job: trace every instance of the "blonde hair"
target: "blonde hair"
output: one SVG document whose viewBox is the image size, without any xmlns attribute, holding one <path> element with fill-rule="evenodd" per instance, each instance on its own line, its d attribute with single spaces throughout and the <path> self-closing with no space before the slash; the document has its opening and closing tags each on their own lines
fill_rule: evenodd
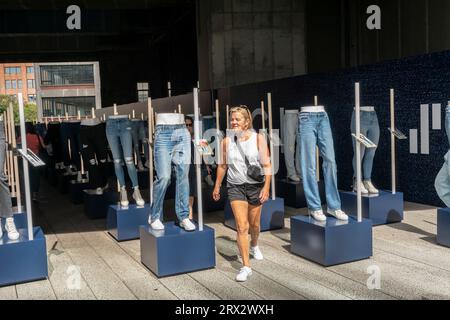
<svg viewBox="0 0 450 320">
<path fill-rule="evenodd" d="M 239 106 L 232 107 L 230 110 L 230 115 L 233 113 L 238 112 L 243 116 L 245 120 L 247 120 L 249 124 L 248 125 L 247 129 L 251 129 L 253 128 L 252 123 L 253 123 L 252 114 L 247 106 L 243 105 L 239 105 Z"/>
</svg>

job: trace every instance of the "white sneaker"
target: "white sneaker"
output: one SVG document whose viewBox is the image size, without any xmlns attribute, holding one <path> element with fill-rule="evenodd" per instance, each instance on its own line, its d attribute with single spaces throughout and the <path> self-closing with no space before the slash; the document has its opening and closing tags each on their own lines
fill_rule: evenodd
<svg viewBox="0 0 450 320">
<path fill-rule="evenodd" d="M 328 208 L 327 213 L 335 217 L 336 219 L 344 221 L 348 221 L 348 215 L 346 214 L 341 210 L 329 210 Z"/>
<path fill-rule="evenodd" d="M 187 231 L 194 231 L 196 228 L 195 224 L 192 223 L 189 219 L 190 218 L 186 218 L 180 223 L 180 227 L 184 228 L 186 232 Z"/>
<path fill-rule="evenodd" d="M 371 181 L 363 181 L 363 184 L 370 194 L 379 194 L 379 190 L 373 185 Z"/>
<path fill-rule="evenodd" d="M 364 196 L 365 195 L 369 194 L 369 192 L 366 188 L 364 184 L 365 183 L 360 183 L 361 187 L 361 192 Z M 353 187 L 353 192 L 357 193 L 357 186 L 356 182 L 354 182 Z"/>
<path fill-rule="evenodd" d="M 247 281 L 248 276 L 251 276 L 252 274 L 252 269 L 249 267 L 244 266 L 244 267 L 241 268 L 240 271 L 236 277 L 236 281 L 240 282 L 244 282 Z"/>
<path fill-rule="evenodd" d="M 165 227 L 164 226 L 160 220 L 158 219 L 156 220 L 152 223 L 151 224 L 152 229 L 157 230 L 164 230 Z M 151 217 L 149 219 L 151 222 Z"/>
<path fill-rule="evenodd" d="M 309 211 L 309 213 L 316 221 L 323 222 L 327 219 L 325 215 L 324 215 L 322 210 L 318 210 L 316 211 Z"/>
<path fill-rule="evenodd" d="M 103 194 L 103 190 L 100 186 L 98 189 L 97 187 L 95 191 L 97 195 L 102 195 Z"/>
<path fill-rule="evenodd" d="M 5 229 L 8 234 L 8 238 L 11 240 L 16 240 L 19 238 L 19 234 L 16 228 L 13 218 L 7 218 L 5 224 Z"/>
<path fill-rule="evenodd" d="M 121 207 L 126 208 L 127 208 L 129 204 L 127 192 L 125 187 L 122 187 L 120 191 L 120 203 Z"/>
<path fill-rule="evenodd" d="M 138 207 L 143 207 L 145 204 L 145 202 L 142 197 L 138 188 L 135 188 L 132 196 L 134 200 L 135 200 Z"/>
<path fill-rule="evenodd" d="M 250 247 L 250 255 L 251 255 L 255 258 L 253 259 L 259 260 L 263 260 L 263 255 L 260 249 L 259 250 L 259 246 L 255 246 L 257 247 Z"/>
<path fill-rule="evenodd" d="M 288 180 L 295 182 L 299 182 L 301 181 L 299 176 L 295 175 L 291 176 L 288 176 Z"/>
</svg>

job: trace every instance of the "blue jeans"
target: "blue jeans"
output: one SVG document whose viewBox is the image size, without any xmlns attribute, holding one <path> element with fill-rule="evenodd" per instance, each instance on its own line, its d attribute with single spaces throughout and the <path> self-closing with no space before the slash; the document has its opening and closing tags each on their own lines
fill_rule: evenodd
<svg viewBox="0 0 450 320">
<path fill-rule="evenodd" d="M 360 111 L 360 133 L 365 136 L 375 144 L 378 145 L 380 136 L 380 130 L 377 116 L 376 112 Z M 371 181 L 373 165 L 374 158 L 375 156 L 376 148 L 366 149 L 362 144 L 360 149 L 362 165 L 363 181 Z M 353 177 L 356 178 L 356 142 L 353 137 L 353 150 L 354 154 L 353 159 L 353 170 L 354 174 Z M 351 126 L 351 132 L 354 133 L 356 132 L 355 116 L 355 110 L 352 115 Z"/>
<path fill-rule="evenodd" d="M 447 106 L 446 108 L 445 125 L 445 129 L 450 145 L 450 106 Z"/>
<path fill-rule="evenodd" d="M 191 137 L 185 125 L 157 125 L 155 130 L 154 153 L 154 158 L 156 173 L 156 178 L 153 191 L 152 218 L 152 222 L 158 219 L 162 219 L 163 213 L 163 203 L 166 191 L 171 181 L 171 167 L 173 162 L 175 170 L 176 182 L 175 211 L 180 222 L 189 216 L 189 170 L 191 155 Z"/>
<path fill-rule="evenodd" d="M 435 180 L 435 188 L 438 195 L 440 199 L 444 202 L 447 207 L 450 207 L 450 151 L 448 151 L 444 158 L 446 160 L 445 161 Z"/>
<path fill-rule="evenodd" d="M 300 150 L 298 132 L 298 114 L 292 113 L 285 113 L 283 142 L 284 146 L 284 155 L 286 168 L 288 177 L 295 176 L 301 176 L 300 159 Z"/>
<path fill-rule="evenodd" d="M 144 142 L 146 142 L 147 141 L 146 136 L 146 132 L 145 128 L 144 121 L 138 120 L 140 121 L 132 121 L 132 131 L 133 149 L 139 163 L 142 161 L 141 158 L 140 142 L 142 142 L 144 146 L 146 159 L 148 159 L 148 144 Z"/>
<path fill-rule="evenodd" d="M 298 133 L 300 144 L 300 155 L 301 169 L 303 176 L 303 183 L 304 191 L 308 206 L 311 211 L 322 210 L 321 201 L 317 182 L 316 171 L 316 145 L 318 146 L 320 154 L 323 159 L 323 168 L 327 205 L 330 210 L 338 210 L 342 208 L 337 186 L 337 169 L 332 134 L 328 116 L 326 112 L 313 113 L 301 112 L 298 117 L 299 125 Z"/>
<path fill-rule="evenodd" d="M 124 158 L 128 173 L 132 183 L 133 187 L 138 187 L 138 180 L 136 168 L 133 159 L 132 136 L 131 132 L 132 126 L 130 119 L 108 119 L 106 125 L 106 135 L 113 155 L 115 172 L 118 180 L 121 187 L 125 186 L 125 179 L 122 165 Z"/>
<path fill-rule="evenodd" d="M 12 217 L 12 205 L 10 192 L 8 182 L 7 176 L 3 173 L 4 166 L 6 159 L 6 154 L 7 148 L 5 139 L 5 135 L 4 122 L 0 120 L 0 218 L 7 218 Z"/>
</svg>

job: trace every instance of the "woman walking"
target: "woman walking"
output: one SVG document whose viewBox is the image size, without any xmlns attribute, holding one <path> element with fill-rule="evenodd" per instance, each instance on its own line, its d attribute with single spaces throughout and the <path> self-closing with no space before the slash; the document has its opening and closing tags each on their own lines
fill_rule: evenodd
<svg viewBox="0 0 450 320">
<path fill-rule="evenodd" d="M 220 187 L 227 172 L 227 184 L 228 196 L 236 222 L 237 230 L 237 242 L 243 265 L 236 277 L 237 281 L 244 282 L 252 273 L 249 259 L 250 255 L 257 260 L 262 260 L 263 256 L 258 245 L 258 239 L 260 231 L 260 220 L 262 204 L 268 200 L 272 171 L 269 152 L 264 136 L 255 132 L 252 127 L 252 114 L 246 106 L 239 106 L 231 109 L 231 130 L 223 141 L 222 146 L 222 158 L 218 167 L 216 181 L 213 193 L 213 197 L 216 202 L 220 199 Z M 248 235 L 249 231 L 251 236 L 251 242 L 249 247 Z"/>
</svg>

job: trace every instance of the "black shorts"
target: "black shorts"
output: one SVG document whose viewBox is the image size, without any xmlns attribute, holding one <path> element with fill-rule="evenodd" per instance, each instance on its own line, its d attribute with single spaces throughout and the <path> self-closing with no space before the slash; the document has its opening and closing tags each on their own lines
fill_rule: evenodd
<svg viewBox="0 0 450 320">
<path fill-rule="evenodd" d="M 227 183 L 228 198 L 230 202 L 235 201 L 247 201 L 250 205 L 257 206 L 261 205 L 259 198 L 260 193 L 265 183 L 257 184 L 251 184 L 235 185 Z"/>
</svg>

